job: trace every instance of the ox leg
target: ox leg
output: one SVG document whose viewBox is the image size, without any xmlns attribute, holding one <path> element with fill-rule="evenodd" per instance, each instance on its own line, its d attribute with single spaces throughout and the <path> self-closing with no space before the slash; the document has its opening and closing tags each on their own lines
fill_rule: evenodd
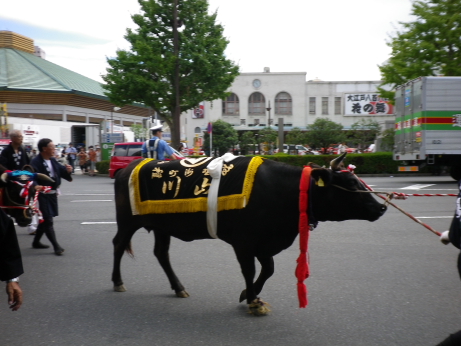
<svg viewBox="0 0 461 346">
<path fill-rule="evenodd" d="M 120 266 L 122 257 L 125 251 L 132 255 L 131 242 L 131 238 L 138 228 L 134 229 L 129 227 L 118 226 L 117 235 L 113 238 L 114 252 L 114 262 L 112 275 L 112 279 L 114 286 L 114 291 L 119 292 L 125 292 L 126 290 L 122 280 L 121 275 Z"/>
<path fill-rule="evenodd" d="M 158 260 L 160 264 L 167 276 L 170 283 L 171 287 L 175 292 L 177 297 L 185 298 L 189 297 L 189 295 L 177 277 L 172 268 L 169 257 L 169 249 L 171 240 L 171 236 L 162 232 L 154 230 L 155 242 L 154 250 L 154 254 Z"/>
<path fill-rule="evenodd" d="M 241 250 L 240 251 L 236 249 L 235 251 L 239 262 L 241 267 L 242 273 L 244 277 L 246 285 L 246 296 L 247 304 L 249 304 L 249 313 L 258 316 L 267 315 L 270 311 L 267 304 L 257 297 L 255 285 L 253 282 L 255 276 L 256 268 L 255 270 L 254 256 L 247 251 Z"/>
<path fill-rule="evenodd" d="M 256 295 L 260 294 L 266 281 L 273 275 L 274 271 L 274 262 L 273 257 L 257 257 L 257 258 L 261 265 L 261 270 L 260 274 L 258 278 L 254 284 L 254 290 Z M 246 299 L 246 290 L 243 290 L 240 296 L 240 302 L 241 302 Z"/>
</svg>

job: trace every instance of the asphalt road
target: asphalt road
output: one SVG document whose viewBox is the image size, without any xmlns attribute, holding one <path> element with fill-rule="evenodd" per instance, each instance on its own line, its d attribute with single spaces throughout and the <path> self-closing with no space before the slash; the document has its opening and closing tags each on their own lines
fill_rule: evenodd
<svg viewBox="0 0 461 346">
<path fill-rule="evenodd" d="M 271 304 L 272 313 L 265 317 L 254 317 L 248 314 L 246 304 L 239 304 L 238 299 L 244 284 L 232 247 L 218 240 L 206 240 L 187 243 L 174 239 L 170 253 L 174 269 L 192 297 L 185 299 L 175 297 L 162 270 L 153 255 L 153 236 L 142 229 L 133 238 L 134 259 L 124 256 L 122 263 L 122 273 L 128 292 L 114 293 L 110 279 L 112 268 L 112 239 L 117 231 L 114 222 L 113 181 L 106 177 L 89 177 L 76 174 L 73 183 L 64 182 L 59 200 L 61 215 L 54 220 L 59 242 L 66 250 L 64 256 L 58 258 L 49 250 L 31 249 L 32 236 L 27 235 L 24 228 L 17 228 L 25 269 L 21 279 L 25 302 L 19 311 L 14 313 L 7 310 L 6 295 L 0 296 L 0 345 L 223 345 L 319 345 L 367 345 L 435 345 L 450 333 L 461 329 L 461 283 L 456 268 L 458 250 L 451 245 L 443 246 L 436 236 L 393 208 L 377 222 L 355 221 L 322 223 L 311 235 L 310 244 L 311 277 L 306 281 L 309 291 L 309 306 L 305 309 L 298 309 L 294 272 L 298 250 L 298 238 L 292 247 L 275 257 L 276 272 L 266 285 L 260 297 Z M 447 230 L 455 207 L 455 197 L 412 197 L 395 203 L 439 231 Z M 448 177 L 371 177 L 364 180 L 375 189 L 414 193 L 457 193 L 455 182 Z"/>
</svg>

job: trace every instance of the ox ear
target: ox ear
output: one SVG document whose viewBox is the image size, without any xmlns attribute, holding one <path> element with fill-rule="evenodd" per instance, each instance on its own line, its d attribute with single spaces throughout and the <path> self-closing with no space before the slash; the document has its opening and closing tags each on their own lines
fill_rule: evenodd
<svg viewBox="0 0 461 346">
<path fill-rule="evenodd" d="M 331 172 L 329 169 L 321 168 L 316 168 L 311 171 L 311 175 L 313 179 L 314 179 L 317 186 L 322 187 L 329 185 L 331 180 Z"/>
</svg>

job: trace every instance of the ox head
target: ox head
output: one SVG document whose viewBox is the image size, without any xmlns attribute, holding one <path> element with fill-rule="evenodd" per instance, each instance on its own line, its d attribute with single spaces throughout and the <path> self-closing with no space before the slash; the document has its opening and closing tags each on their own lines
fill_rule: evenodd
<svg viewBox="0 0 461 346">
<path fill-rule="evenodd" d="M 312 163 L 308 164 L 313 168 L 311 173 L 312 177 L 315 181 L 315 185 L 311 187 L 314 199 L 312 205 L 314 215 L 317 221 L 339 221 L 355 219 L 362 220 L 374 221 L 381 217 L 387 209 L 386 205 L 379 203 L 370 193 L 361 193 L 357 191 L 368 191 L 365 187 L 354 174 L 344 169 L 342 162 L 347 154 L 345 153 L 330 162 L 330 169 L 322 168 Z"/>
<path fill-rule="evenodd" d="M 32 173 L 33 169 L 29 166 L 20 171 L 7 171 L 4 167 L 0 166 L 0 207 L 8 214 L 13 217 L 19 226 L 24 227 L 30 224 L 34 209 L 31 200 L 33 200 L 35 193 L 35 187 L 37 180 L 44 184 L 48 181 L 53 181 L 51 178 L 44 174 L 38 173 Z"/>
</svg>

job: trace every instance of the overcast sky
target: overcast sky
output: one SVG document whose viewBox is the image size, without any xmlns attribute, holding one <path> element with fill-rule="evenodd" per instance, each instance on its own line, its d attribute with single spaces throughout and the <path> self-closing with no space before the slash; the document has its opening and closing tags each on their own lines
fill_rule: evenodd
<svg viewBox="0 0 461 346">
<path fill-rule="evenodd" d="M 328 81 L 380 80 L 380 74 L 377 66 L 387 60 L 392 50 L 385 44 L 400 26 L 399 22 L 411 21 L 411 0 L 286 0 L 279 2 L 270 2 L 266 0 L 209 0 L 210 12 L 218 11 L 218 20 L 225 28 L 224 34 L 230 41 L 225 54 L 240 66 L 240 72 L 262 72 L 264 67 L 270 67 L 271 72 L 306 72 L 306 80 L 317 78 Z M 106 57 L 114 57 L 116 49 L 130 49 L 123 37 L 127 27 L 134 27 L 130 15 L 139 13 L 138 0 L 22 0 L 18 1 L 3 1 L 0 13 L 0 30 L 9 30 L 31 38 L 45 51 L 47 60 L 101 82 L 100 75 L 106 73 Z"/>
</svg>

